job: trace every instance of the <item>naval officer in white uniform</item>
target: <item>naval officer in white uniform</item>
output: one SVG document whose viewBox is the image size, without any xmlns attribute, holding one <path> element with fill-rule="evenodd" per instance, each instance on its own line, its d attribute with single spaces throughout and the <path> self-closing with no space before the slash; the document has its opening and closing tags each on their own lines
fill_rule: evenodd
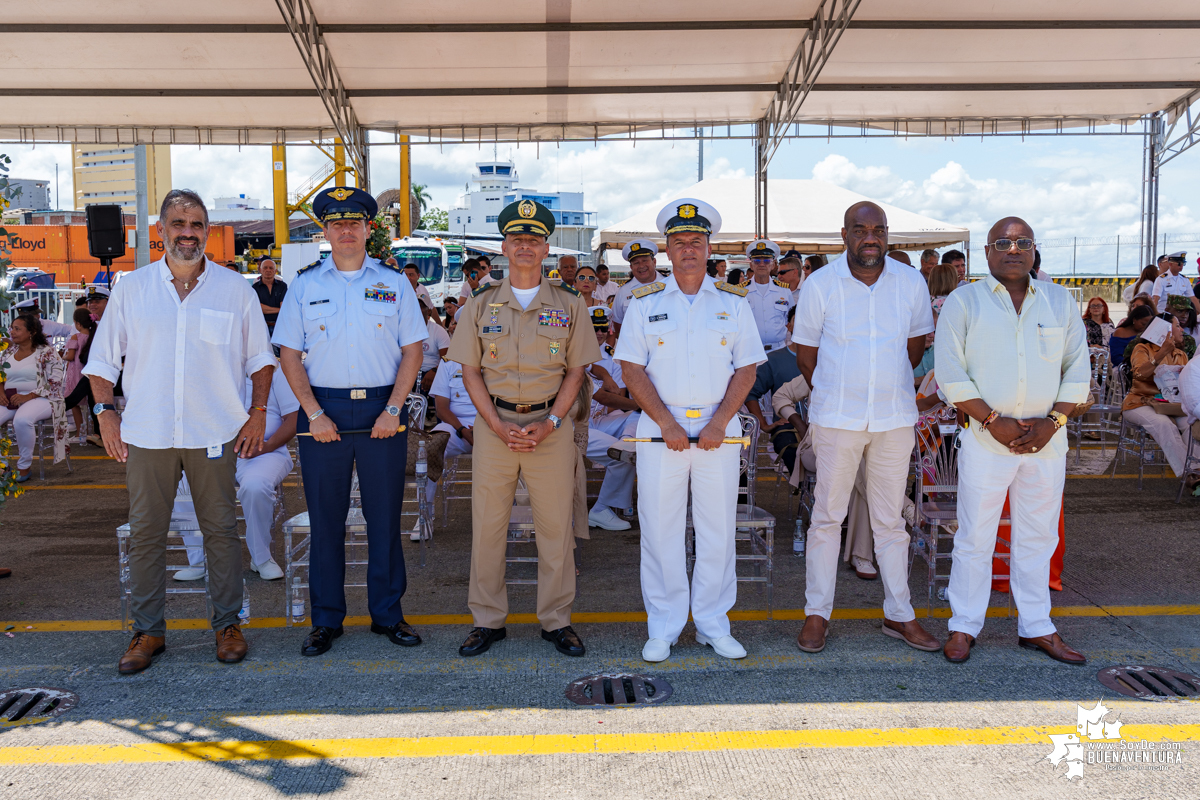
<svg viewBox="0 0 1200 800">
<path fill-rule="evenodd" d="M 657 245 L 649 239 L 633 239 L 623 247 L 622 256 L 629 264 L 632 278 L 618 289 L 613 301 L 611 320 L 615 331 L 619 335 L 626 310 L 632 297 L 633 291 L 654 284 L 659 278 L 656 268 Z"/>
<path fill-rule="evenodd" d="M 689 607 L 697 629 L 697 640 L 727 658 L 744 658 L 746 651 L 731 634 L 728 613 L 736 601 L 735 535 L 740 449 L 736 444 L 723 444 L 722 438 L 742 433 L 736 414 L 745 400 L 765 355 L 743 288 L 712 280 L 706 273 L 710 236 L 720 229 L 720 215 L 708 204 L 691 198 L 671 202 L 658 216 L 658 230 L 665 235 L 674 273 L 664 281 L 635 290 L 613 358 L 621 363 L 625 384 L 643 411 L 636 435 L 660 438 L 662 442 L 637 444 L 637 473 L 640 490 L 641 584 L 648 617 L 649 639 L 643 650 L 643 659 L 654 662 L 665 660 L 688 619 Z M 692 486 L 696 558 L 689 592 L 685 547 L 685 525 L 689 478 Z"/>
<path fill-rule="evenodd" d="M 771 272 L 776 266 L 780 251 L 778 244 L 766 239 L 757 239 L 746 247 L 745 252 L 750 261 L 753 279 L 746 287 L 746 297 L 766 352 L 786 347 L 788 342 L 787 315 L 794 302 L 791 290 L 772 281 Z"/>
</svg>

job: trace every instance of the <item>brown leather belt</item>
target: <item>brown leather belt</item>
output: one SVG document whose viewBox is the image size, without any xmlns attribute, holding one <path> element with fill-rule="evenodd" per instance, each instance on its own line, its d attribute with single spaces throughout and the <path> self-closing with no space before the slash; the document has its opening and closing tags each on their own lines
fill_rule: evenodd
<svg viewBox="0 0 1200 800">
<path fill-rule="evenodd" d="M 495 397 L 492 398 L 495 405 L 499 408 L 524 414 L 542 410 L 550 408 L 557 397 L 555 396 L 542 403 L 532 404 L 514 404 Z"/>
</svg>

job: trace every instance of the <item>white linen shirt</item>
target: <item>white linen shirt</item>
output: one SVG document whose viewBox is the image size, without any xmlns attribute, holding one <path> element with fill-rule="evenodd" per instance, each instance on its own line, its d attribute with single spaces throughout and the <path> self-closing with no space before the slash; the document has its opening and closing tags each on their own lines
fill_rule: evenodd
<svg viewBox="0 0 1200 800">
<path fill-rule="evenodd" d="M 770 280 L 763 285 L 753 281 L 746 286 L 747 292 L 746 299 L 751 309 L 763 344 L 772 349 L 785 345 L 788 338 L 786 326 L 788 310 L 794 305 L 791 290 L 780 286 Z"/>
<path fill-rule="evenodd" d="M 245 378 L 276 362 L 257 295 L 243 277 L 208 259 L 193 291 L 181 302 L 164 258 L 127 274 L 113 288 L 82 374 L 116 383 L 121 377 L 127 404 L 122 416 L 122 439 L 144 449 L 203 448 L 231 442 L 248 418 L 242 399 Z"/>
<path fill-rule="evenodd" d="M 622 324 L 634 290 L 643 286 L 647 286 L 659 281 L 659 277 L 656 272 L 649 283 L 642 283 L 633 278 L 620 286 L 614 296 L 611 319 L 617 324 Z"/>
<path fill-rule="evenodd" d="M 304 364 L 311 386 L 336 389 L 391 386 L 395 383 L 403 346 L 425 340 L 429 334 L 410 282 L 406 276 L 368 256 L 358 274 L 348 280 L 339 275 L 332 256 L 318 265 L 301 271 L 290 285 L 279 314 L 271 342 L 306 353 Z"/>
<path fill-rule="evenodd" d="M 819 426 L 854 431 L 881 432 L 917 424 L 913 370 L 908 354 L 908 340 L 935 330 L 927 285 L 918 270 L 887 258 L 880 276 L 870 288 L 852 276 L 844 254 L 825 267 L 813 272 L 802 284 L 794 320 L 792 342 L 820 349 L 811 392 L 809 421 Z"/>
<path fill-rule="evenodd" d="M 595 291 L 593 294 L 593 300 L 598 304 L 611 305 L 610 300 L 615 297 L 619 289 L 619 285 L 610 278 L 608 282 L 602 285 L 598 283 Z"/>
<path fill-rule="evenodd" d="M 717 289 L 713 280 L 706 275 L 693 302 L 689 303 L 673 276 L 666 278 L 664 290 L 632 300 L 613 355 L 614 359 L 644 366 L 648 376 L 665 405 L 682 409 L 721 404 L 736 368 L 764 363 L 766 356 L 748 304 L 739 295 Z"/>
<path fill-rule="evenodd" d="M 1025 419 L 1045 417 L 1056 402 L 1083 402 L 1090 390 L 1090 364 L 1086 334 L 1076 302 L 1064 287 L 1032 280 L 1018 317 L 1007 289 L 990 275 L 950 294 L 941 309 L 935 340 L 935 374 L 940 391 L 951 404 L 979 398 L 1006 417 Z M 1067 430 L 1061 427 L 1046 446 L 1030 456 L 1063 458 L 1067 450 Z M 980 444 L 996 454 L 1011 455 L 1007 447 L 998 443 L 983 427 L 972 420 L 969 429 Z"/>
</svg>

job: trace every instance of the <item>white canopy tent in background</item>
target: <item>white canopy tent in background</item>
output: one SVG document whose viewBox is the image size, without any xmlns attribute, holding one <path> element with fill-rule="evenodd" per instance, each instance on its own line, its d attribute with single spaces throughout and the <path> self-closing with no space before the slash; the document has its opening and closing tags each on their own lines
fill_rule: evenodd
<svg viewBox="0 0 1200 800">
<path fill-rule="evenodd" d="M 768 203 L 769 236 L 784 250 L 794 248 L 805 254 L 841 252 L 844 248 L 840 233 L 845 210 L 855 203 L 871 199 L 824 180 L 769 180 Z M 722 227 L 711 243 L 715 253 L 743 255 L 746 244 L 755 239 L 754 208 L 754 178 L 707 179 L 677 192 L 674 196 L 700 199 L 713 205 L 722 216 Z M 969 242 L 970 233 L 967 228 L 952 225 L 884 203 L 878 203 L 887 213 L 889 228 L 889 249 L 919 250 Z M 655 224 L 659 208 L 655 207 L 599 230 L 593 241 L 593 250 L 620 249 L 633 238 L 650 238 L 662 248 L 666 245 Z"/>
</svg>

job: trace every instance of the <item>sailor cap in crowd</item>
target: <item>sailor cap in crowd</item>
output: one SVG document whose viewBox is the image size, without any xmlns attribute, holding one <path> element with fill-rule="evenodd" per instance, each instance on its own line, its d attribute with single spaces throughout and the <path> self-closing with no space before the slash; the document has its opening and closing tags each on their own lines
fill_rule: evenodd
<svg viewBox="0 0 1200 800">
<path fill-rule="evenodd" d="M 37 307 L 38 303 L 37 298 L 30 298 L 17 303 L 14 307 L 18 309 L 21 309 Z"/>
<path fill-rule="evenodd" d="M 748 244 L 745 250 L 745 255 L 750 258 L 758 258 L 773 257 L 778 259 L 780 255 L 781 249 L 776 243 L 767 239 L 757 239 Z"/>
<path fill-rule="evenodd" d="M 721 226 L 721 217 L 715 208 L 706 202 L 692 198 L 682 198 L 669 202 L 659 213 L 656 220 L 657 230 L 664 235 L 682 232 L 698 232 L 710 236 L 717 234 Z"/>
<path fill-rule="evenodd" d="M 313 213 L 322 223 L 346 219 L 373 220 L 378 212 L 378 204 L 374 197 L 364 190 L 353 187 L 337 187 L 320 191 L 312 204 Z"/>
<path fill-rule="evenodd" d="M 107 300 L 110 296 L 110 291 L 108 288 L 100 286 L 93 286 L 88 288 L 86 297 L 88 300 L 97 299 L 103 299 Z"/>
<path fill-rule="evenodd" d="M 802 263 L 805 257 L 798 251 L 793 248 L 785 253 L 780 257 L 780 261 L 793 259 Z"/>
<path fill-rule="evenodd" d="M 1169 260 L 1178 261 L 1182 262 L 1186 260 L 1187 251 L 1180 251 L 1170 254 L 1168 257 Z"/>
<path fill-rule="evenodd" d="M 555 228 L 555 220 L 552 212 L 542 204 L 530 199 L 524 199 L 507 205 L 496 218 L 499 231 L 502 235 L 517 234 L 532 234 L 544 236 L 548 238 Z"/>
<path fill-rule="evenodd" d="M 656 256 L 658 252 L 658 247 L 654 242 L 648 239 L 639 238 L 632 240 L 625 245 L 622 250 L 622 256 L 627 263 L 634 258 L 645 255 Z"/>
<path fill-rule="evenodd" d="M 609 309 L 605 306 L 601 305 L 591 307 L 588 309 L 592 324 L 595 330 L 607 330 L 609 326 Z"/>
</svg>

